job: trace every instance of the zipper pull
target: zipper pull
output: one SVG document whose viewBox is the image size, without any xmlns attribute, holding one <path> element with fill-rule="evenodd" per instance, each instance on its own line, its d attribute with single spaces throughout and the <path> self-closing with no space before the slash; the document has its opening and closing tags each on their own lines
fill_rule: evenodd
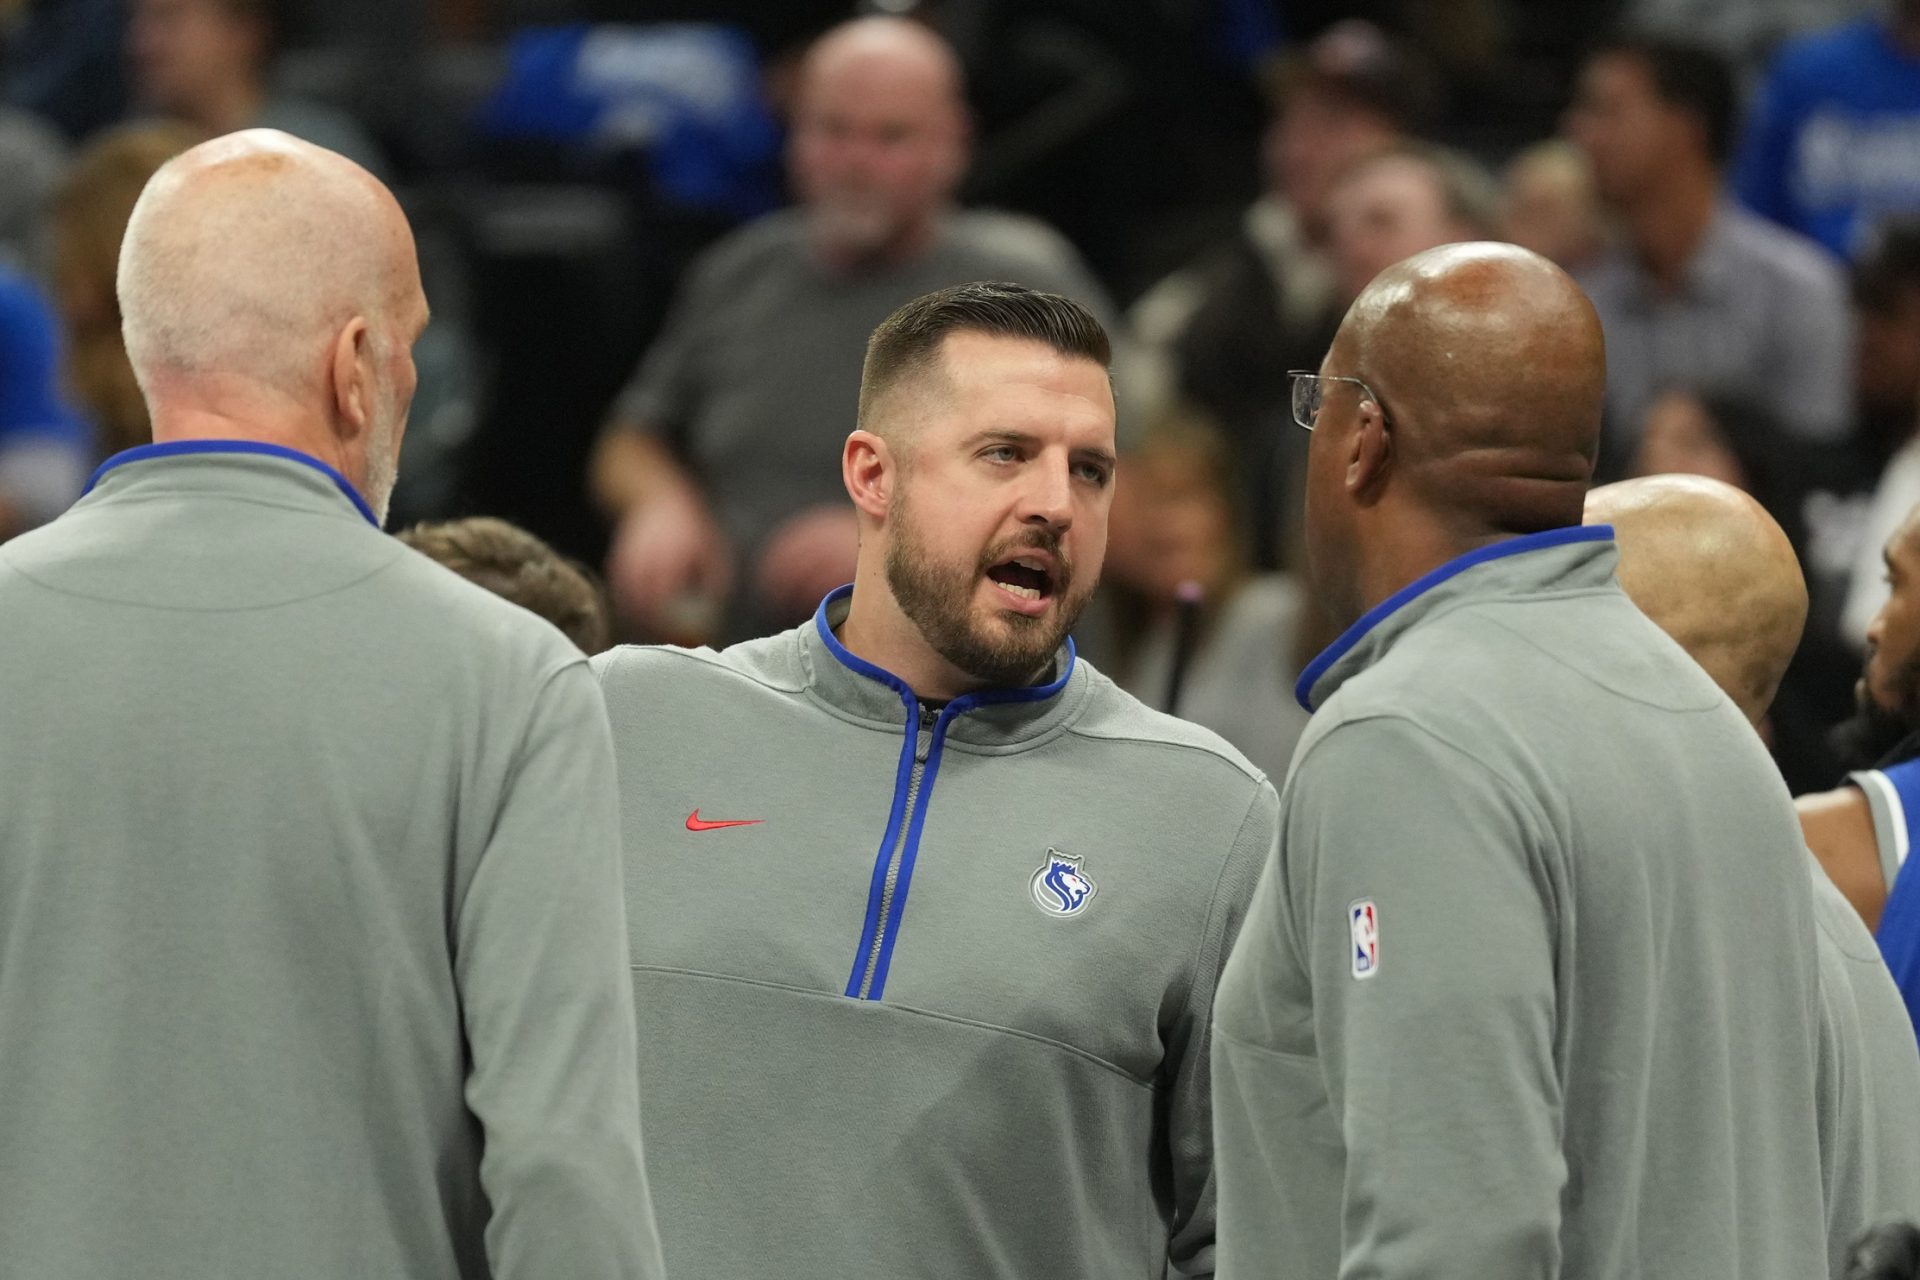
<svg viewBox="0 0 1920 1280">
<path fill-rule="evenodd" d="M 922 707 L 919 714 L 919 724 L 915 755 L 916 764 L 925 764 L 929 756 L 933 734 L 939 718 L 939 713 L 930 708 Z"/>
</svg>

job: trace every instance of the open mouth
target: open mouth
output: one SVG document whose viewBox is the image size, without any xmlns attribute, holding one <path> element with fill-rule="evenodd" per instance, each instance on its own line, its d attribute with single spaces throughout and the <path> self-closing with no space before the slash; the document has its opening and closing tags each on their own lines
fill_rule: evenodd
<svg viewBox="0 0 1920 1280">
<path fill-rule="evenodd" d="M 1030 556 L 1017 556 L 991 566 L 987 571 L 987 577 L 999 588 L 1017 599 L 1033 602 L 1043 601 L 1052 597 L 1054 590 L 1053 570 L 1041 558 Z"/>
</svg>

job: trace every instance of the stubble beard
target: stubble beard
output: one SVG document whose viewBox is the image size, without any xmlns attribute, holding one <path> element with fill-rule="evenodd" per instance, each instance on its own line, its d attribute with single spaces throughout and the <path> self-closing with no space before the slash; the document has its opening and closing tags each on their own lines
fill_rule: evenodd
<svg viewBox="0 0 1920 1280">
<path fill-rule="evenodd" d="M 1091 591 L 1074 595 L 1072 569 L 1062 552 L 1058 535 L 1039 531 L 990 546 L 975 565 L 968 567 L 942 563 L 929 554 L 916 528 L 903 489 L 897 495 L 892 513 L 896 526 L 885 557 L 885 574 L 894 598 L 934 651 L 956 668 L 989 687 L 1008 688 L 1029 685 L 1044 670 L 1077 621 Z M 1025 548 L 1044 549 L 1054 556 L 1058 566 L 1054 592 L 1055 608 L 1038 618 L 1000 610 L 1006 632 L 996 636 L 974 621 L 972 606 L 977 588 L 989 568 Z"/>
</svg>

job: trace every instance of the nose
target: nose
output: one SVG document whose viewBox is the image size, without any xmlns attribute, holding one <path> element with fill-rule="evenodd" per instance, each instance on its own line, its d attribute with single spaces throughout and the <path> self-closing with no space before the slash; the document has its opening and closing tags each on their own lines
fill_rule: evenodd
<svg viewBox="0 0 1920 1280">
<path fill-rule="evenodd" d="M 1023 491 L 1020 517 L 1024 523 L 1045 525 L 1061 533 L 1071 526 L 1073 495 L 1070 464 L 1064 460 L 1056 461 L 1049 459 L 1045 464 L 1028 469 L 1028 483 Z"/>
<path fill-rule="evenodd" d="M 1885 627 L 1886 606 L 1883 606 L 1872 618 L 1866 631 L 1866 641 L 1869 652 L 1877 651 L 1881 643 Z"/>
</svg>

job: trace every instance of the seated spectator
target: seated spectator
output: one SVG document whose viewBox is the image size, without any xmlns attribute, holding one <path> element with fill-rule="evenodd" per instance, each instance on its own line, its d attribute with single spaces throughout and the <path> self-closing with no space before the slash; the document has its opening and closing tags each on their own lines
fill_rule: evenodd
<svg viewBox="0 0 1920 1280">
<path fill-rule="evenodd" d="M 812 48 L 803 67 L 788 153 L 800 206 L 761 218 L 720 241 L 690 266 L 664 330 L 615 406 L 593 461 L 593 488 L 605 511 L 619 523 L 607 569 L 616 610 L 649 638 L 690 644 L 754 634 L 805 616 L 828 590 L 852 577 L 856 528 L 838 469 L 838 446 L 854 421 L 864 343 L 874 327 L 904 301 L 947 285 L 999 278 L 1076 298 L 1111 318 L 1099 287 L 1059 235 L 1028 219 L 951 207 L 969 150 L 959 67 L 944 41 L 918 24 L 895 18 L 866 18 L 835 28 Z"/>
<path fill-rule="evenodd" d="M 1286 471 L 1278 451 L 1290 435 L 1285 425 L 1286 368 L 1318 366 L 1338 322 L 1333 273 L 1325 246 L 1326 200 L 1339 174 L 1361 156 L 1401 141 L 1421 125 L 1428 111 L 1423 83 L 1409 55 L 1365 21 L 1340 21 L 1280 66 L 1271 80 L 1272 113 L 1262 159 L 1264 193 L 1246 209 L 1238 233 L 1152 288 L 1131 310 L 1131 321 L 1166 396 L 1189 400 L 1209 412 L 1230 438 L 1251 524 L 1253 567 L 1278 568 L 1286 553 L 1281 544 Z"/>
<path fill-rule="evenodd" d="M 60 348 L 57 323 L 47 302 L 28 279 L 0 265 L 0 541 L 44 523 L 62 512 L 81 492 L 92 463 L 91 440 L 84 424 L 64 402 L 60 387 Z"/>
<path fill-rule="evenodd" d="M 1275 780 L 1283 779 L 1296 742 L 1308 719 L 1291 692 L 1304 658 L 1297 644 L 1309 606 L 1297 581 L 1284 573 L 1251 573 L 1230 446 L 1218 428 L 1197 412 L 1177 410 L 1157 422 L 1123 464 L 1126 478 L 1116 490 L 1102 591 L 1108 613 L 1113 676 L 1122 687 L 1146 703 L 1218 732 Z"/>
<path fill-rule="evenodd" d="M 116 278 L 120 248 L 133 207 L 148 180 L 163 164 L 203 139 L 200 130 L 174 122 L 158 121 L 124 126 L 100 135 L 80 153 L 54 195 L 54 297 L 64 330 L 68 360 L 68 385 L 80 409 L 94 426 L 99 454 L 106 456 L 147 442 L 151 435 L 145 403 L 123 346 Z"/>
<path fill-rule="evenodd" d="M 355 119 L 322 103 L 272 94 L 268 77 L 280 35 L 277 0 L 132 0 L 128 37 L 136 98 L 146 108 L 197 127 L 211 136 L 253 127 L 275 128 L 345 156 L 379 176 L 386 168 L 380 149 Z"/>
<path fill-rule="evenodd" d="M 1594 187 L 1591 169 L 1582 153 L 1564 140 L 1552 139 L 1526 148 L 1510 161 L 1505 171 L 1500 213 L 1501 237 L 1543 255 L 1575 275 L 1591 267 L 1607 245 L 1607 230 Z"/>
<path fill-rule="evenodd" d="M 1622 243 L 1608 250 L 1580 278 L 1602 319 L 1607 348 L 1608 394 L 1602 470 L 1615 473 L 1634 451 L 1636 430 L 1662 386 L 1741 387 L 1771 403 L 1788 433 L 1805 440 L 1832 441 L 1844 438 L 1850 426 L 1850 326 L 1839 267 L 1815 244 L 1742 210 L 1723 195 L 1721 177 L 1737 113 L 1736 87 L 1725 63 L 1702 49 L 1656 39 L 1631 37 L 1606 45 L 1586 63 L 1568 129 L 1592 165 L 1598 197 L 1620 223 Z"/>
<path fill-rule="evenodd" d="M 1920 0 L 1898 0 L 1879 12 L 1836 28 L 1800 35 L 1781 48 L 1757 93 L 1748 118 L 1735 171 L 1734 188 L 1747 207 L 1796 232 L 1818 240 L 1839 256 L 1853 256 L 1865 246 L 1874 226 L 1887 216 L 1920 213 Z"/>
<path fill-rule="evenodd" d="M 604 593 L 584 567 L 559 555 L 546 542 L 506 521 L 490 517 L 470 518 L 411 526 L 398 535 L 401 541 L 462 577 L 552 623 L 588 657 L 599 653 L 610 645 L 610 624 Z"/>
<path fill-rule="evenodd" d="M 1327 236 L 1334 269 L 1336 306 L 1342 311 L 1381 271 L 1417 253 L 1451 243 L 1491 238 L 1495 233 L 1498 192 L 1490 175 L 1473 159 L 1450 149 L 1408 142 L 1361 158 L 1338 175 L 1327 199 Z"/>
</svg>

